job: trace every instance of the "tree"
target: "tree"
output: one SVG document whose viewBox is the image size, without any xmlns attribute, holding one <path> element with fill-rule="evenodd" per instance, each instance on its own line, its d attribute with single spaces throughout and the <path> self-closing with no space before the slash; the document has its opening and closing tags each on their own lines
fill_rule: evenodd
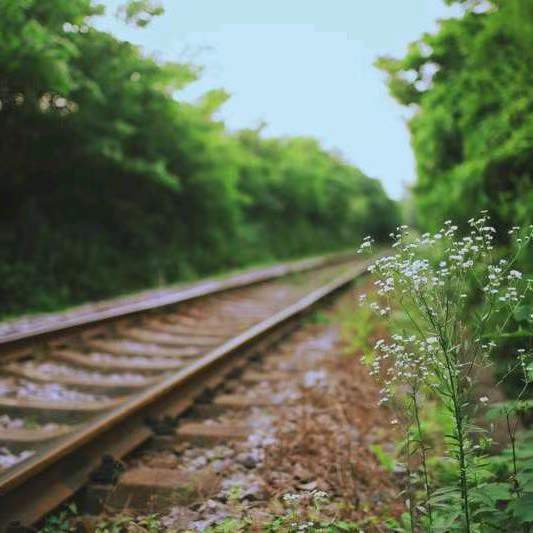
<svg viewBox="0 0 533 533">
<path fill-rule="evenodd" d="M 407 55 L 403 59 L 381 58 L 377 66 L 387 72 L 390 91 L 401 103 L 417 109 L 410 126 L 417 164 L 418 180 L 414 191 L 419 221 L 422 226 L 436 229 L 443 220 L 454 217 L 464 221 L 481 209 L 490 208 L 497 225 L 509 226 L 531 222 L 533 199 L 532 176 L 533 164 L 533 72 L 530 67 L 533 62 L 533 4 L 527 0 L 488 1 L 464 1 L 464 16 L 443 21 L 436 35 L 426 34 L 409 48 Z"/>
</svg>

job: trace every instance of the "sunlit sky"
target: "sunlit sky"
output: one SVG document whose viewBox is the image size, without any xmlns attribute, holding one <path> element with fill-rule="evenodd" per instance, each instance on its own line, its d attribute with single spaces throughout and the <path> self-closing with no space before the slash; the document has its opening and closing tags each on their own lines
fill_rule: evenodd
<svg viewBox="0 0 533 533">
<path fill-rule="evenodd" d="M 262 121 L 267 122 L 266 135 L 303 135 L 317 137 L 325 147 L 335 149 L 369 175 L 380 179 L 391 197 L 401 198 L 406 184 L 415 179 L 415 167 L 406 124 L 407 113 L 388 94 L 382 74 L 372 65 L 378 55 L 402 56 L 409 42 L 437 28 L 437 19 L 454 15 L 452 9 L 439 0 L 196 0 L 190 1 L 164 0 L 165 14 L 143 29 L 127 26 L 112 16 L 122 0 L 102 0 L 107 7 L 107 15 L 98 21 L 97 26 L 131 42 L 141 45 L 146 53 L 170 61 L 190 61 L 205 66 L 202 78 L 187 88 L 180 97 L 193 101 L 208 89 L 223 87 L 233 96 L 217 115 L 232 129 L 257 126 Z"/>
</svg>

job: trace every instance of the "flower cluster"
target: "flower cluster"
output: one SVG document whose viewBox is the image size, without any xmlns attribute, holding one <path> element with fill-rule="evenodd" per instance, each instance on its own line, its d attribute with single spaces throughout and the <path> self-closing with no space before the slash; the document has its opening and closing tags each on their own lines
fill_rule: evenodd
<svg viewBox="0 0 533 533">
<path fill-rule="evenodd" d="M 398 383 L 423 383 L 432 387 L 436 375 L 448 376 L 448 380 L 454 380 L 465 366 L 467 358 L 476 359 L 476 364 L 483 360 L 495 346 L 495 342 L 483 340 L 480 330 L 469 335 L 465 327 L 460 335 L 456 324 L 460 316 L 467 316 L 468 297 L 473 279 L 478 281 L 490 312 L 518 304 L 529 287 L 522 273 L 513 267 L 514 259 L 492 259 L 496 229 L 491 226 L 489 216 L 483 211 L 480 217 L 470 219 L 468 233 L 462 237 L 457 235 L 458 227 L 448 220 L 437 233 L 426 233 L 418 237 L 414 236 L 407 226 L 398 226 L 392 236 L 395 253 L 379 257 L 368 268 L 376 277 L 375 286 L 378 301 L 368 303 L 379 316 L 390 317 L 393 305 L 402 307 L 408 314 L 413 326 L 409 335 L 392 335 L 391 341 L 379 340 L 375 346 L 371 373 L 380 375 L 384 382 L 381 401 L 387 401 Z M 515 238 L 521 247 L 530 241 L 533 234 L 531 230 L 525 238 Z M 371 249 L 373 241 L 366 237 L 359 250 Z M 366 295 L 361 295 L 360 302 L 366 301 Z M 510 232 L 517 237 L 517 227 Z M 453 362 L 454 369 L 446 368 Z"/>
<path fill-rule="evenodd" d="M 380 404 L 387 402 L 394 392 L 394 386 L 405 382 L 415 385 L 423 382 L 427 384 L 432 382 L 434 366 L 443 366 L 439 358 L 439 350 L 438 339 L 434 336 L 419 340 L 416 335 L 406 336 L 393 334 L 389 343 L 381 339 L 377 341 L 374 348 L 375 352 L 371 365 L 370 375 L 384 375 L 384 385 L 381 391 Z"/>
<path fill-rule="evenodd" d="M 458 485 L 453 487 L 454 492 L 461 495 L 461 508 L 467 518 L 471 507 L 470 486 L 477 464 L 473 457 L 482 453 L 489 439 L 484 438 L 478 442 L 471 435 L 473 407 L 483 407 L 490 403 L 490 396 L 476 394 L 476 379 L 478 370 L 490 363 L 489 355 L 496 346 L 495 340 L 504 333 L 511 317 L 523 313 L 520 303 L 533 285 L 515 266 L 518 254 L 533 238 L 533 225 L 523 236 L 515 226 L 509 233 L 516 246 L 516 255 L 506 259 L 498 257 L 494 246 L 496 230 L 491 225 L 487 214 L 483 211 L 481 216 L 468 221 L 469 227 L 465 236 L 458 236 L 458 227 L 447 220 L 439 231 L 417 236 L 405 226 L 399 226 L 393 234 L 392 252 L 375 260 L 368 270 L 375 276 L 376 299 L 368 304 L 379 315 L 390 319 L 390 338 L 376 341 L 370 363 L 370 374 L 378 376 L 383 385 L 380 397 L 380 404 L 395 398 L 392 407 L 397 417 L 390 420 L 391 425 L 401 424 L 405 432 L 405 461 L 416 484 L 420 483 L 425 489 L 421 506 L 409 499 L 412 520 L 420 513 L 431 531 L 435 509 L 431 501 L 434 491 L 427 452 L 432 448 L 420 416 L 427 408 L 426 399 L 436 400 L 446 411 L 451 427 L 444 444 L 446 456 L 454 461 Z M 532 381 L 530 354 L 521 348 L 515 358 L 524 383 L 523 393 Z M 372 239 L 365 239 L 360 249 L 372 249 Z M 517 483 L 515 459 L 513 488 Z M 416 488 L 408 493 L 416 499 Z M 510 436 L 513 430 L 507 418 Z"/>
<path fill-rule="evenodd" d="M 315 489 L 311 491 L 306 491 L 299 493 L 287 493 L 283 495 L 284 502 L 290 505 L 295 505 L 303 501 L 311 501 L 316 504 L 320 504 L 325 502 L 328 500 L 329 496 L 327 492 L 322 490 Z"/>
<path fill-rule="evenodd" d="M 509 269 L 507 260 L 502 259 L 496 264 L 488 265 L 488 271 L 486 284 L 483 288 L 483 291 L 499 302 L 506 303 L 518 303 L 522 298 L 524 294 L 520 294 L 518 286 L 521 282 L 523 275 L 521 272 L 514 269 Z"/>
<path fill-rule="evenodd" d="M 314 527 L 314 522 L 310 521 L 305 521 L 300 523 L 296 522 L 291 522 L 291 526 L 295 531 L 300 532 L 312 531 Z"/>
<path fill-rule="evenodd" d="M 367 236 L 364 239 L 357 252 L 359 254 L 363 253 L 364 251 L 371 248 L 374 242 L 374 241 L 371 237 Z"/>
</svg>

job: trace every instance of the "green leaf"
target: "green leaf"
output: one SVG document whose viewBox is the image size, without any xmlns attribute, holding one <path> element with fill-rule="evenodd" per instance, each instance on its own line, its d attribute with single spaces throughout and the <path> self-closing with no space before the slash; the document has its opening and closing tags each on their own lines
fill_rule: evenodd
<svg viewBox="0 0 533 533">
<path fill-rule="evenodd" d="M 513 317 L 516 321 L 521 322 L 531 322 L 531 314 L 533 310 L 530 305 L 524 304 L 520 304 L 522 305 L 517 306 L 513 312 Z"/>
<path fill-rule="evenodd" d="M 523 471 L 518 474 L 518 482 L 521 490 L 525 492 L 533 492 L 533 471 Z"/>
<path fill-rule="evenodd" d="M 477 487 L 471 490 L 471 494 L 474 501 L 478 501 L 490 504 L 495 504 L 499 501 L 508 501 L 511 497 L 511 486 L 507 483 L 490 483 Z"/>
<path fill-rule="evenodd" d="M 509 503 L 509 508 L 512 512 L 515 517 L 522 523 L 528 523 L 533 522 L 533 493 L 526 493 L 521 497 L 516 499 Z"/>
</svg>

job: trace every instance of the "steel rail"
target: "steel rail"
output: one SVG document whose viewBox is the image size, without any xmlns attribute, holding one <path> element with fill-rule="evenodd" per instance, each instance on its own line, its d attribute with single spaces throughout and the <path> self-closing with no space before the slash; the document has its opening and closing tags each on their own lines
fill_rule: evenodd
<svg viewBox="0 0 533 533">
<path fill-rule="evenodd" d="M 163 295 L 149 294 L 138 301 L 126 301 L 131 298 L 125 297 L 123 303 L 118 298 L 116 304 L 108 308 L 81 313 L 74 317 L 65 316 L 59 323 L 36 325 L 26 331 L 22 331 L 0 334 L 0 353 L 10 350 L 18 346 L 34 342 L 54 335 L 70 333 L 84 327 L 101 324 L 112 320 L 166 307 L 222 292 L 256 284 L 300 272 L 310 271 L 325 266 L 346 262 L 353 258 L 353 252 L 341 252 L 323 256 L 283 263 L 269 267 L 248 270 L 244 272 L 217 279 L 209 279 L 183 286 L 177 286 L 175 290 L 168 288 Z M 156 288 L 152 293 L 159 292 Z M 133 294 L 131 299 L 136 298 Z"/>
<path fill-rule="evenodd" d="M 263 339 L 270 338 L 325 298 L 347 285 L 366 271 L 366 263 L 353 267 L 332 281 L 313 291 L 285 309 L 258 323 L 212 350 L 183 369 L 175 372 L 167 378 L 114 409 L 103 414 L 79 431 L 69 435 L 34 461 L 30 459 L 24 467 L 3 478 L 0 488 L 0 528 L 4 528 L 14 520 L 30 525 L 75 493 L 87 482 L 88 476 L 100 461 L 102 454 L 109 453 L 118 458 L 124 456 L 150 437 L 152 433 L 145 423 L 147 416 L 169 414 L 175 416 L 186 410 L 205 389 L 221 382 L 227 373 L 246 362 L 246 355 L 257 349 Z M 194 298 L 283 276 L 293 272 L 318 268 L 332 263 L 331 258 L 301 262 L 246 275 L 246 283 L 241 276 L 230 278 L 230 282 L 214 285 L 204 284 L 168 299 L 161 305 L 168 305 Z M 128 309 L 127 314 L 141 312 L 140 308 Z M 144 310 L 158 307 L 153 302 Z"/>
</svg>

